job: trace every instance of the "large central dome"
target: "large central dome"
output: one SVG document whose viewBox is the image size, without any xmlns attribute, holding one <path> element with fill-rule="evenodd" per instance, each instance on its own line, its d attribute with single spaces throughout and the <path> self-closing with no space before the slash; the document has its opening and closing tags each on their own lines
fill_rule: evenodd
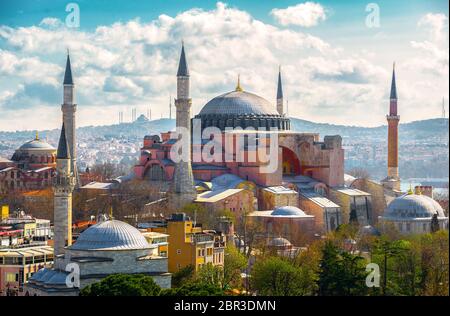
<svg viewBox="0 0 450 316">
<path fill-rule="evenodd" d="M 244 91 L 238 86 L 236 90 L 218 96 L 207 102 L 195 119 L 201 119 L 202 129 L 209 127 L 216 127 L 222 130 L 229 128 L 233 128 L 240 127 L 244 129 L 250 127 L 258 129 L 270 130 L 274 128 L 280 130 L 290 130 L 290 120 L 284 116 L 279 114 L 274 105 L 265 99 L 255 94 Z"/>
<path fill-rule="evenodd" d="M 211 114 L 220 115 L 269 115 L 280 116 L 273 105 L 265 99 L 257 95 L 243 91 L 232 91 L 213 98 L 207 103 L 200 112 L 199 115 L 213 115 Z"/>
</svg>

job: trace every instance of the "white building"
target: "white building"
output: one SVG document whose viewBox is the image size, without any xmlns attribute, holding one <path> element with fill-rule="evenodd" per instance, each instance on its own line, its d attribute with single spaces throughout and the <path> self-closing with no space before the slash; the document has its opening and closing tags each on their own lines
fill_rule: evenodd
<svg viewBox="0 0 450 316">
<path fill-rule="evenodd" d="M 408 193 L 394 199 L 386 208 L 383 215 L 379 217 L 380 223 L 393 223 L 400 233 L 407 234 L 412 234 L 429 233 L 431 230 L 432 216 L 437 215 L 440 229 L 448 229 L 448 217 L 446 217 L 442 207 L 433 199 L 425 195 L 415 194 L 410 190 Z"/>
</svg>

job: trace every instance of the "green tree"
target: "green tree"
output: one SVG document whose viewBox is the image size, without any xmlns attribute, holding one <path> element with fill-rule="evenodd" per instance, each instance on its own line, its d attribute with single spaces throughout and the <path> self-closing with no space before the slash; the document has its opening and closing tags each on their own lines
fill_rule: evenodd
<svg viewBox="0 0 450 316">
<path fill-rule="evenodd" d="M 247 259 L 244 254 L 241 253 L 234 245 L 228 244 L 225 250 L 224 266 L 223 273 L 223 289 L 237 288 L 241 288 L 241 270 L 245 268 L 248 264 Z"/>
<path fill-rule="evenodd" d="M 263 258 L 254 265 L 251 275 L 251 284 L 253 290 L 257 291 L 258 295 L 277 296 L 292 296 L 309 295 L 309 288 L 308 279 L 304 277 L 304 272 L 303 270 L 286 259 L 278 257 L 269 257 L 267 258 Z"/>
<path fill-rule="evenodd" d="M 319 291 L 319 295 L 326 296 L 339 296 L 343 295 L 347 296 L 360 295 L 366 295 L 368 289 L 365 283 L 367 273 L 365 270 L 365 262 L 364 258 L 349 253 L 344 251 L 340 251 L 331 241 L 327 241 L 324 246 L 322 252 L 322 259 L 320 262 L 320 269 L 318 283 Z"/>
<path fill-rule="evenodd" d="M 195 276 L 195 268 L 193 265 L 189 265 L 182 268 L 176 272 L 172 275 L 172 287 L 179 287 L 184 283 L 193 280 Z"/>
<path fill-rule="evenodd" d="M 215 266 L 210 263 L 204 265 L 197 271 L 196 280 L 198 282 L 204 284 L 209 284 L 215 287 L 223 288 L 223 279 L 224 273 L 223 268 L 220 266 Z"/>
<path fill-rule="evenodd" d="M 162 289 L 155 283 L 152 277 L 140 274 L 113 274 L 96 283 L 90 285 L 82 289 L 80 295 L 83 296 L 158 296 Z"/>
<path fill-rule="evenodd" d="M 161 291 L 161 296 L 225 296 L 224 292 L 221 287 L 213 284 L 194 280 L 188 282 L 177 288 L 166 289 Z"/>
<path fill-rule="evenodd" d="M 381 282 L 381 290 L 383 295 L 397 295 L 401 293 L 402 289 L 398 282 L 398 264 L 402 259 L 405 252 L 407 251 L 408 243 L 403 240 L 391 240 L 385 236 L 382 236 L 375 244 L 372 255 L 372 261 L 380 266 L 380 272 L 382 277 Z"/>
</svg>

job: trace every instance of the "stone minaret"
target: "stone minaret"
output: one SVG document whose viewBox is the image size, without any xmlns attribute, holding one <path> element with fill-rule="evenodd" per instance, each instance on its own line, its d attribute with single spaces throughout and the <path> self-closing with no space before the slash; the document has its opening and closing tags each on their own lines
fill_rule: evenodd
<svg viewBox="0 0 450 316">
<path fill-rule="evenodd" d="M 388 129 L 388 149 L 387 178 L 382 182 L 386 185 L 391 189 L 400 190 L 400 181 L 398 169 L 398 128 L 400 117 L 397 112 L 397 96 L 395 74 L 395 62 L 393 68 L 390 96 L 390 105 L 389 114 L 387 115 Z"/>
<path fill-rule="evenodd" d="M 279 69 L 278 80 L 277 95 L 276 102 L 277 106 L 277 110 L 280 115 L 282 115 L 284 114 L 283 97 L 282 85 L 281 76 L 281 66 Z"/>
<path fill-rule="evenodd" d="M 76 161 L 76 117 L 75 115 L 77 107 L 75 103 L 74 85 L 71 68 L 70 57 L 68 53 L 65 72 L 63 86 L 64 91 L 63 98 L 63 103 L 61 108 L 63 115 L 63 121 L 66 128 L 66 135 L 68 143 L 71 159 L 71 170 L 73 171 L 75 179 L 76 187 L 80 186 L 79 185 L 79 181 L 78 172 Z"/>
<path fill-rule="evenodd" d="M 56 176 L 54 179 L 54 251 L 55 257 L 64 253 L 64 247 L 72 244 L 72 194 L 75 184 L 75 179 L 71 167 L 71 160 L 70 151 L 68 147 L 68 142 L 66 136 L 65 124 L 63 123 L 57 151 L 56 164 Z"/>
<path fill-rule="evenodd" d="M 170 197 L 171 197 L 172 206 L 178 209 L 191 202 L 196 198 L 196 191 L 194 185 L 191 161 L 191 113 L 192 101 L 189 94 L 189 73 L 183 43 L 177 74 L 177 97 L 175 101 L 176 113 L 176 128 L 179 135 L 181 134 L 184 140 L 190 146 L 186 146 L 188 151 L 184 156 L 187 157 L 187 161 L 182 160 L 176 164 L 175 171 L 172 184 Z"/>
</svg>

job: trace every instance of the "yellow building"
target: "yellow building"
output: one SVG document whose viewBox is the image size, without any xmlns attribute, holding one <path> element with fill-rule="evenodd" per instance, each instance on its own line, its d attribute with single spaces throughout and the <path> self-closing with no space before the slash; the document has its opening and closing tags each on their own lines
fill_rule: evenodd
<svg viewBox="0 0 450 316">
<path fill-rule="evenodd" d="M 215 266 L 223 266 L 224 261 L 225 237 L 223 234 L 210 230 L 203 230 L 201 225 L 196 224 L 188 217 L 184 214 L 172 214 L 171 218 L 163 222 L 159 222 L 155 225 L 149 228 L 150 231 L 169 235 L 168 239 L 169 245 L 168 250 L 169 272 L 173 273 L 189 265 L 194 266 L 196 271 L 203 265 L 210 263 Z"/>
</svg>

